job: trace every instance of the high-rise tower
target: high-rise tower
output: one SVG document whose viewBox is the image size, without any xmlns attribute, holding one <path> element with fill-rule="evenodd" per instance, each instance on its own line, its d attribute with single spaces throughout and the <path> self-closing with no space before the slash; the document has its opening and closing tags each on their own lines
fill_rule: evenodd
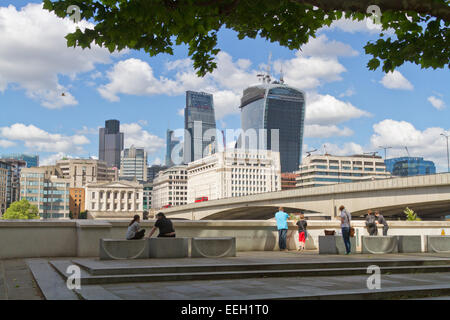
<svg viewBox="0 0 450 320">
<path fill-rule="evenodd" d="M 200 92 L 186 91 L 186 97 L 185 120 L 184 157 L 184 162 L 187 163 L 203 158 L 210 153 L 214 153 L 216 149 L 216 128 L 215 115 L 213 101 L 213 95 L 206 93 Z M 208 152 L 212 149 L 212 152 Z"/>
<path fill-rule="evenodd" d="M 120 121 L 116 120 L 109 120 L 105 122 L 105 128 L 99 128 L 99 160 L 104 161 L 109 165 L 107 166 L 115 167 L 119 169 L 120 167 L 121 153 L 124 148 L 124 134 L 120 132 Z"/>
<path fill-rule="evenodd" d="M 281 172 L 293 172 L 297 171 L 301 162 L 304 126 L 305 110 L 305 96 L 304 92 L 284 84 L 283 81 L 277 82 L 271 82 L 269 76 L 265 76 L 262 83 L 248 88 L 244 90 L 241 100 L 241 122 L 244 133 L 248 133 L 252 128 L 256 135 L 257 145 L 257 149 L 265 149 L 280 152 Z M 245 146 L 246 141 L 240 141 L 243 139 L 249 138 L 248 135 L 240 138 L 238 145 Z"/>
</svg>

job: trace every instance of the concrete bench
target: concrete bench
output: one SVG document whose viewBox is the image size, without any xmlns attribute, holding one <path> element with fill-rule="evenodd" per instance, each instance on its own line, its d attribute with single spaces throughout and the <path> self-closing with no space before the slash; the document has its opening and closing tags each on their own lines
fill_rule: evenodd
<svg viewBox="0 0 450 320">
<path fill-rule="evenodd" d="M 404 235 L 400 235 L 402 236 L 397 236 L 398 246 L 398 252 L 401 253 L 418 253 L 422 252 L 422 240 L 420 235 L 416 236 Z"/>
<path fill-rule="evenodd" d="M 365 254 L 369 253 L 372 254 L 381 254 L 394 253 L 398 253 L 398 241 L 397 236 L 362 236 L 361 239 L 362 249 L 362 253 Z"/>
<path fill-rule="evenodd" d="M 189 238 L 151 238 L 147 239 L 148 243 L 148 258 L 183 258 L 188 257 L 189 253 Z"/>
<path fill-rule="evenodd" d="M 191 247 L 191 257 L 219 258 L 224 257 L 236 257 L 236 238 L 232 237 L 224 237 L 222 238 L 192 238 Z"/>
<path fill-rule="evenodd" d="M 342 235 L 328 235 L 326 236 L 319 236 L 319 254 L 345 254 L 346 252 L 345 246 Z M 355 236 L 350 238 L 351 246 L 351 252 L 356 254 L 356 240 Z"/>
<path fill-rule="evenodd" d="M 99 258 L 102 260 L 109 260 L 132 259 L 143 259 L 148 258 L 148 244 L 146 240 L 142 240 L 106 239 L 100 239 L 99 244 Z"/>
<path fill-rule="evenodd" d="M 441 253 L 449 253 L 450 251 L 450 236 L 444 236 L 440 235 L 434 236 L 429 235 L 431 236 L 427 236 L 427 250 L 428 252 Z"/>
</svg>

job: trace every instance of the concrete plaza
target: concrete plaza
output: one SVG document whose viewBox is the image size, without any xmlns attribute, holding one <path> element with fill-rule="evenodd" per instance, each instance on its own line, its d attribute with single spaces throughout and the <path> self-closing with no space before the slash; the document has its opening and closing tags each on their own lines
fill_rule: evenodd
<svg viewBox="0 0 450 320">
<path fill-rule="evenodd" d="M 395 299 L 416 298 L 437 299 L 450 296 L 450 253 L 436 254 L 398 254 L 376 255 L 356 254 L 348 256 L 334 255 L 320 255 L 315 251 L 300 253 L 296 251 L 286 252 L 238 252 L 237 257 L 231 258 L 210 259 L 204 258 L 122 260 L 102 261 L 97 258 L 59 258 L 14 260 L 27 265 L 31 271 L 22 268 L 22 273 L 14 276 L 28 284 L 33 283 L 32 274 L 40 289 L 39 291 L 31 284 L 23 288 L 24 296 L 11 294 L 0 296 L 3 299 L 41 299 L 40 290 L 46 299 L 75 300 L 79 299 L 94 300 L 158 300 L 162 299 L 197 300 L 227 299 L 231 300 L 276 299 Z M 65 273 L 67 266 L 74 264 L 80 266 L 82 271 L 82 285 L 80 290 L 67 290 Z M 381 289 L 369 290 L 366 283 L 369 276 L 366 271 L 368 265 L 381 265 Z M 1 283 L 11 283 L 10 275 L 3 273 Z M 7 266 L 12 260 L 4 260 L 0 263 Z M 12 292 L 10 285 L 7 292 Z M 196 279 L 200 274 L 201 280 Z"/>
</svg>

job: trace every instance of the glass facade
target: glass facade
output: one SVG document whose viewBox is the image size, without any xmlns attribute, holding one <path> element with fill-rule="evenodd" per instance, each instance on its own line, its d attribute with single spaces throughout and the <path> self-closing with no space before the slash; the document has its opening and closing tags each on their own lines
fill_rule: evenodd
<svg viewBox="0 0 450 320">
<path fill-rule="evenodd" d="M 420 157 L 402 157 L 398 158 L 389 159 L 385 160 L 387 171 L 391 172 L 395 176 L 411 176 L 432 174 L 436 174 L 436 168 L 434 162 L 425 160 Z"/>
<path fill-rule="evenodd" d="M 241 102 L 241 116 L 242 126 L 245 136 L 239 138 L 238 146 L 244 147 L 248 146 L 252 147 L 251 139 L 254 139 L 251 132 L 253 128 L 257 138 L 257 149 L 266 149 L 280 152 L 281 172 L 294 172 L 298 170 L 301 160 L 304 127 L 305 107 L 305 98 L 303 92 L 287 86 L 283 84 L 262 84 L 255 87 L 251 87 L 245 90 Z M 261 133 L 260 129 L 266 130 Z"/>
<path fill-rule="evenodd" d="M 216 148 L 216 129 L 215 114 L 213 102 L 213 95 L 201 92 L 186 91 L 186 97 L 185 120 L 184 158 L 184 162 L 187 163 L 203 158 L 208 154 L 211 148 L 211 153 L 214 153 Z"/>
<path fill-rule="evenodd" d="M 26 162 L 26 167 L 28 168 L 35 167 L 39 167 L 39 156 L 37 155 L 18 154 L 4 154 L 0 157 L 3 159 L 8 159 L 21 160 Z"/>
<path fill-rule="evenodd" d="M 135 148 L 133 147 L 125 149 L 122 153 L 121 165 L 120 174 L 120 179 L 128 180 L 147 181 L 147 155 L 146 151 L 142 148 Z"/>
<path fill-rule="evenodd" d="M 173 130 L 168 129 L 166 135 L 166 151 L 165 164 L 167 167 L 171 167 L 175 165 L 174 164 L 172 160 L 172 152 L 176 146 L 181 142 L 173 136 L 174 132 Z"/>
<path fill-rule="evenodd" d="M 105 122 L 105 128 L 99 128 L 99 160 L 106 162 L 109 167 L 113 167 L 120 168 L 121 153 L 124 148 L 124 134 L 120 132 L 120 122 L 117 120 L 109 120 Z"/>
</svg>

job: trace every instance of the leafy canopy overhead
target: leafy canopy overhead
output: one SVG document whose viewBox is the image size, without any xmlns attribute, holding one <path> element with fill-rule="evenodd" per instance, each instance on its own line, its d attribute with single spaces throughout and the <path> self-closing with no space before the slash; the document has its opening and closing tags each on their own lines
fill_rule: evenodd
<svg viewBox="0 0 450 320">
<path fill-rule="evenodd" d="M 68 17 L 67 8 L 72 5 L 77 5 L 81 10 L 81 18 L 94 22 L 94 29 L 77 30 L 66 37 L 68 46 L 87 48 L 93 43 L 108 48 L 111 52 L 127 48 L 139 50 L 143 49 L 152 56 L 162 53 L 173 54 L 174 45 L 187 45 L 195 68 L 201 77 L 217 68 L 214 57 L 220 50 L 217 46 L 217 33 L 222 27 L 236 31 L 239 39 L 261 37 L 291 49 L 299 49 L 310 37 L 314 37 L 319 29 L 343 17 L 360 21 L 372 15 L 365 12 L 370 5 L 378 5 L 381 10 L 381 20 L 382 30 L 393 29 L 396 35 L 389 36 L 382 33 L 377 41 L 366 44 L 365 51 L 374 57 L 368 62 L 368 69 L 375 70 L 382 64 L 383 71 L 389 72 L 407 62 L 415 63 L 423 68 L 442 68 L 449 67 L 450 53 L 450 8 L 450 0 L 276 0 L 103 0 L 44 0 L 44 8 L 55 13 L 60 17 Z"/>
<path fill-rule="evenodd" d="M 11 204 L 10 206 L 3 215 L 2 218 L 6 220 L 23 219 L 23 220 L 32 219 L 39 219 L 39 216 L 38 209 L 35 205 L 31 205 L 27 200 L 23 199 L 24 200 L 17 201 Z"/>
</svg>

